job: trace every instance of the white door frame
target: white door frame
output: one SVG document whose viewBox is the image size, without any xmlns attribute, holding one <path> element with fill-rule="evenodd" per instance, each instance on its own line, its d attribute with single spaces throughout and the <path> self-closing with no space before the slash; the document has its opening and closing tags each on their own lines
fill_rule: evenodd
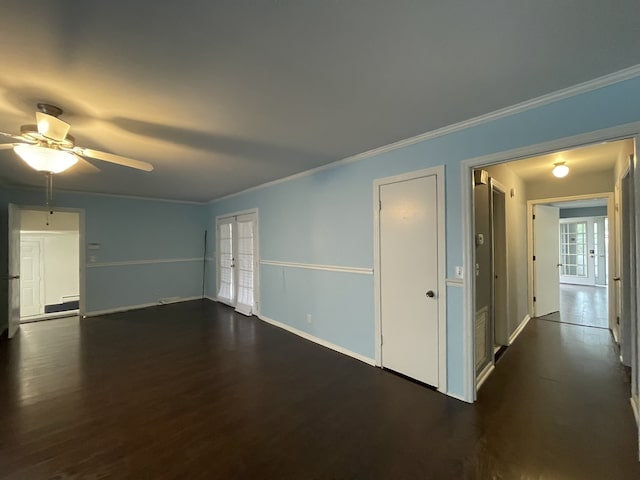
<svg viewBox="0 0 640 480">
<path fill-rule="evenodd" d="M 86 233 L 85 228 L 85 209 L 80 208 L 54 207 L 48 207 L 40 205 L 16 205 L 20 211 L 30 210 L 33 211 L 49 211 L 65 213 L 77 213 L 79 218 L 78 228 L 79 238 L 79 307 L 78 316 L 83 317 L 86 311 L 86 248 L 85 237 Z M 9 251 L 9 256 L 13 253 Z"/>
<path fill-rule="evenodd" d="M 254 259 L 254 306 L 255 310 L 252 315 L 260 316 L 260 273 L 259 275 L 260 259 L 259 224 L 259 208 L 254 208 L 235 212 L 222 214 L 215 217 L 215 250 L 213 253 L 216 269 L 215 301 L 227 304 L 226 302 L 218 298 L 219 280 L 219 268 L 218 245 L 218 225 L 221 220 L 227 219 L 244 215 L 254 214 L 256 219 L 256 227 L 254 233 L 254 249 L 256 256 Z"/>
<path fill-rule="evenodd" d="M 580 200 L 607 198 L 607 216 L 609 224 L 609 242 L 607 254 L 610 263 L 615 257 L 615 229 L 611 228 L 615 221 L 615 201 L 613 192 L 598 193 L 540 199 L 527 201 L 527 232 L 528 254 L 528 297 L 529 313 L 532 317 L 535 310 L 533 301 L 534 291 L 534 285 L 533 280 L 534 276 L 533 247 L 534 238 L 533 225 L 533 207 L 541 204 Z M 608 323 L 610 330 L 615 322 L 616 301 L 612 286 L 614 274 L 611 268 L 607 273 L 608 279 L 608 283 L 606 286 L 608 294 Z"/>
<path fill-rule="evenodd" d="M 437 166 L 399 175 L 374 180 L 373 185 L 374 255 L 374 286 L 375 328 L 375 365 L 382 368 L 382 346 L 381 342 L 382 336 L 381 331 L 382 327 L 380 305 L 381 300 L 380 281 L 380 230 L 379 226 L 380 218 L 380 186 L 387 184 L 410 180 L 427 176 L 436 175 L 437 197 L 438 206 L 437 210 L 438 232 L 438 301 L 438 363 L 438 391 L 447 393 L 447 363 L 446 348 L 447 338 L 446 315 L 446 242 L 445 230 L 446 226 L 445 219 L 445 166 Z"/>
<path fill-rule="evenodd" d="M 640 121 L 627 124 L 532 145 L 464 160 L 461 165 L 462 222 L 463 264 L 464 272 L 475 272 L 475 254 L 473 234 L 473 222 L 474 218 L 473 201 L 473 169 L 509 162 L 606 141 L 611 141 L 632 138 L 640 134 Z M 474 362 L 474 302 L 475 280 L 474 275 L 466 274 L 464 281 L 463 322 L 464 379 L 464 401 L 473 402 L 477 399 L 477 389 Z"/>
</svg>

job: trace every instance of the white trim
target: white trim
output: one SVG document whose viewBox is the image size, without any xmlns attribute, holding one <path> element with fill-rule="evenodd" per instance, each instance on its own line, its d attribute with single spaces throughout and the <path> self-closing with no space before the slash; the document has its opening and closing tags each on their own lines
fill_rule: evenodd
<svg viewBox="0 0 640 480">
<path fill-rule="evenodd" d="M 287 331 L 305 339 L 353 358 L 375 367 L 375 360 L 369 357 L 357 353 L 345 348 L 322 339 L 284 323 L 280 322 L 259 314 L 258 318 L 272 325 Z"/>
<path fill-rule="evenodd" d="M 208 203 L 212 204 L 236 196 L 308 176 L 329 169 L 368 158 L 428 140 L 457 132 L 520 113 L 608 86 L 640 76 L 640 64 L 600 77 L 563 89 L 531 99 L 520 103 L 434 130 L 376 148 L 289 176 L 245 189 L 241 191 L 210 200 Z"/>
<path fill-rule="evenodd" d="M 495 370 L 495 366 L 494 362 L 490 362 L 482 371 L 478 376 L 477 379 L 477 389 L 479 390 L 491 374 Z"/>
<path fill-rule="evenodd" d="M 195 262 L 202 262 L 204 258 L 200 257 L 201 258 L 184 258 L 162 259 L 137 260 L 115 261 L 109 262 L 105 262 L 87 263 L 86 268 L 107 267 L 125 266 L 136 265 L 165 264 L 168 263 Z"/>
<path fill-rule="evenodd" d="M 374 180 L 373 185 L 374 268 L 375 350 L 375 361 L 377 366 L 382 366 L 382 335 L 381 330 L 382 326 L 380 305 L 381 299 L 380 280 L 380 247 L 379 243 L 380 231 L 379 225 L 380 219 L 380 187 L 385 184 L 401 182 L 423 177 L 436 175 L 437 209 L 438 291 L 438 381 L 437 390 L 443 393 L 447 394 L 447 354 L 446 350 L 447 340 L 446 253 L 445 215 L 446 209 L 445 184 L 445 167 L 441 165 L 389 177 Z"/>
<path fill-rule="evenodd" d="M 518 326 L 514 331 L 509 337 L 509 345 L 513 344 L 514 342 L 517 338 L 522 332 L 525 328 L 531 319 L 532 318 L 528 313 L 523 319 Z"/>
<path fill-rule="evenodd" d="M 534 282 L 535 266 L 533 262 L 534 239 L 533 222 L 533 209 L 535 205 L 568 201 L 607 198 L 607 216 L 609 225 L 615 225 L 615 203 L 614 192 L 599 192 L 599 193 L 539 199 L 527 201 L 527 240 L 528 248 L 527 252 L 528 272 L 528 296 L 529 312 L 535 316 L 535 306 L 533 300 L 535 294 L 534 289 Z M 610 326 L 612 321 L 616 316 L 616 312 L 615 297 L 610 290 L 614 284 L 613 278 L 616 270 L 609 267 L 608 272 L 608 283 L 606 287 L 608 294 L 608 326 Z M 612 265 L 615 257 L 614 246 L 617 241 L 615 229 L 610 227 L 607 256 L 609 260 L 609 265 Z"/>
<path fill-rule="evenodd" d="M 460 165 L 461 173 L 463 256 L 463 267 L 467 272 L 474 271 L 475 259 L 475 251 L 473 235 L 473 219 L 472 170 L 475 168 L 498 164 L 558 151 L 576 148 L 585 145 L 601 142 L 634 137 L 640 132 L 640 122 L 633 122 L 628 124 L 621 125 L 532 145 L 473 158 L 462 161 Z M 465 287 L 463 310 L 463 347 L 465 356 L 464 363 L 464 396 L 467 401 L 476 401 L 476 385 L 474 355 L 474 307 L 474 300 L 475 280 L 474 275 L 469 275 Z M 640 70 L 640 66 L 633 69 Z"/>
<path fill-rule="evenodd" d="M 315 270 L 319 270 L 335 272 L 352 273 L 356 274 L 373 275 L 373 268 L 350 267 L 344 266 L 329 265 L 311 264 L 291 262 L 286 262 L 266 260 L 261 260 L 259 263 L 263 265 L 278 266 L 291 268 L 295 268 Z"/>
<path fill-rule="evenodd" d="M 87 312 L 83 315 L 79 315 L 85 318 L 106 315 L 114 313 L 119 313 L 133 310 L 137 310 L 151 307 L 155 307 L 196 300 L 201 300 L 203 296 L 199 295 L 198 296 L 186 297 L 181 297 L 178 299 L 171 301 L 165 301 L 159 300 L 155 302 L 111 308 L 109 309 L 99 310 Z"/>
<path fill-rule="evenodd" d="M 630 402 L 635 419 L 637 424 L 640 426 L 640 407 L 637 402 L 637 401 L 632 395 L 630 398 Z"/>
<path fill-rule="evenodd" d="M 463 279 L 453 278 L 446 278 L 445 280 L 446 286 L 457 287 L 464 287 L 464 281 Z"/>
<path fill-rule="evenodd" d="M 230 213 L 220 214 L 215 217 L 216 225 L 219 221 L 224 220 L 230 219 L 235 217 L 254 214 L 258 217 L 258 208 L 252 208 Z"/>
</svg>

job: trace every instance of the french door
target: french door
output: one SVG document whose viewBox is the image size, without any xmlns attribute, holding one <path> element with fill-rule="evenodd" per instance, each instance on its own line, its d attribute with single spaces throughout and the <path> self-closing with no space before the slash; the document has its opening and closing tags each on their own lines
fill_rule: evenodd
<svg viewBox="0 0 640 480">
<path fill-rule="evenodd" d="M 217 219 L 217 296 L 218 300 L 235 307 L 237 311 L 246 315 L 257 313 L 257 307 L 256 294 L 258 257 L 257 252 L 257 213 L 249 213 L 221 218 Z"/>
</svg>

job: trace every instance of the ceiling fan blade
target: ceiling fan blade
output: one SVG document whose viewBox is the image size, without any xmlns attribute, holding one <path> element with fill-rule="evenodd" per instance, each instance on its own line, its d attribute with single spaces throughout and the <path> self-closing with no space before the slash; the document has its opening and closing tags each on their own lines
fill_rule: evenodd
<svg viewBox="0 0 640 480">
<path fill-rule="evenodd" d="M 69 170 L 75 173 L 88 174 L 92 174 L 99 173 L 100 169 L 89 162 L 83 158 L 79 158 L 78 163 Z"/>
<path fill-rule="evenodd" d="M 153 165 L 147 162 L 132 159 L 109 153 L 76 146 L 73 150 L 73 152 L 83 156 L 116 164 L 132 168 L 149 172 L 154 169 Z"/>
<path fill-rule="evenodd" d="M 24 140 L 21 136 L 3 132 L 0 132 L 0 137 L 5 137 L 10 138 L 16 140 L 24 141 Z"/>
</svg>

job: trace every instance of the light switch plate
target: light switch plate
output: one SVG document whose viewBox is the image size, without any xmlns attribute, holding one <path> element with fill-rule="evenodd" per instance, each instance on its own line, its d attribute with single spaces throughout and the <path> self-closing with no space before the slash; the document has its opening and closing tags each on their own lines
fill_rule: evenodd
<svg viewBox="0 0 640 480">
<path fill-rule="evenodd" d="M 461 266 L 456 266 L 455 269 L 455 277 L 458 279 L 462 279 L 464 278 L 463 273 L 463 267 Z"/>
</svg>

